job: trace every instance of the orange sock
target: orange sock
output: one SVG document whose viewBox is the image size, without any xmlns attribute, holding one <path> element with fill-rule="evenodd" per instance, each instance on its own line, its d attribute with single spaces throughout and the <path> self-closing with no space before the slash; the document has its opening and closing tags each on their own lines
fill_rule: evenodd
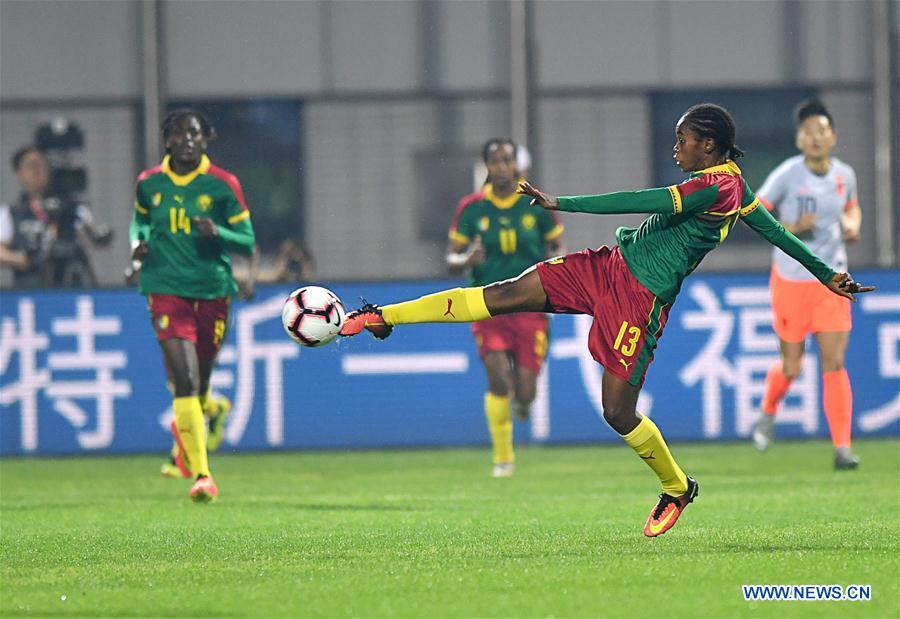
<svg viewBox="0 0 900 619">
<path fill-rule="evenodd" d="M 762 402 L 762 409 L 765 414 L 770 415 L 774 415 L 779 404 L 784 397 L 788 390 L 792 381 L 785 377 L 782 371 L 781 363 L 777 363 L 772 365 L 766 375 L 765 388 L 765 393 Z"/>
<path fill-rule="evenodd" d="M 852 413 L 852 389 L 846 369 L 823 372 L 823 395 L 824 409 L 834 447 L 849 447 L 851 439 Z"/>
</svg>

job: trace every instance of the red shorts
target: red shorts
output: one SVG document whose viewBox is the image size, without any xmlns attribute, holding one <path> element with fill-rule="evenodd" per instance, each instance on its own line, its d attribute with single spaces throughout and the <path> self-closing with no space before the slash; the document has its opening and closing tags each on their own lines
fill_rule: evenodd
<svg viewBox="0 0 900 619">
<path fill-rule="evenodd" d="M 588 346 L 593 358 L 609 372 L 635 386 L 641 385 L 666 322 L 670 306 L 662 302 L 636 279 L 629 269 L 617 246 L 612 249 L 605 246 L 595 250 L 589 249 L 539 263 L 537 270 L 553 313 L 589 314 L 594 317 L 589 336 Z"/>
<path fill-rule="evenodd" d="M 817 281 L 796 281 L 783 279 L 773 264 L 770 280 L 770 287 L 774 317 L 773 329 L 781 340 L 795 343 L 803 341 L 809 333 L 834 332 L 850 332 L 852 324 L 850 301 L 833 293 L 825 286 Z"/>
<path fill-rule="evenodd" d="M 529 368 L 537 374 L 540 370 L 547 352 L 548 338 L 548 317 L 541 313 L 519 313 L 502 315 L 471 324 L 471 329 L 474 335 L 481 359 L 488 353 L 500 351 L 512 354 L 517 365 Z"/>
<path fill-rule="evenodd" d="M 225 297 L 209 300 L 189 299 L 169 294 L 148 294 L 148 306 L 158 341 L 162 341 L 174 338 L 187 340 L 194 343 L 200 360 L 209 361 L 215 358 L 221 346 L 225 336 L 229 312 L 229 299 Z"/>
</svg>

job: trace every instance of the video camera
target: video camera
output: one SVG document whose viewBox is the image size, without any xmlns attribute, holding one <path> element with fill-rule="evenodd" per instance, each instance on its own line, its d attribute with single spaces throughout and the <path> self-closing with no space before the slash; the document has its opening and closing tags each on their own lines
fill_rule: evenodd
<svg viewBox="0 0 900 619">
<path fill-rule="evenodd" d="M 96 246 L 107 246 L 113 237 L 110 227 L 94 224 L 85 200 L 88 184 L 87 169 L 81 163 L 85 141 L 83 132 L 78 125 L 63 118 L 57 118 L 35 129 L 35 145 L 46 157 L 49 167 L 49 180 L 43 203 L 45 213 L 53 231 L 52 240 L 44 256 L 44 280 L 47 285 L 64 286 L 96 285 L 96 276 L 86 249 L 79 237 L 79 230 Z"/>
<path fill-rule="evenodd" d="M 50 169 L 50 182 L 47 194 L 57 197 L 60 201 L 77 200 L 83 196 L 87 190 L 88 184 L 87 169 L 83 166 L 77 164 L 77 158 L 82 155 L 84 146 L 84 134 L 79 126 L 63 118 L 58 118 L 40 126 L 35 130 L 35 144 L 46 156 Z"/>
</svg>

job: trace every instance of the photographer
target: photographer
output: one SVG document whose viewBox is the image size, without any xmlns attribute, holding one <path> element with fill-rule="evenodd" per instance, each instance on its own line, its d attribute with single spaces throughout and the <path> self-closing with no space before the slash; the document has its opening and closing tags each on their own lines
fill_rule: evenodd
<svg viewBox="0 0 900 619">
<path fill-rule="evenodd" d="M 76 197 L 86 187 L 86 176 L 83 169 L 70 167 L 63 158 L 71 147 L 61 141 L 72 139 L 68 136 L 76 131 L 80 149 L 80 130 L 69 129 L 60 136 L 45 127 L 38 128 L 37 137 L 42 147 L 31 145 L 20 148 L 14 155 L 11 163 L 22 187 L 22 193 L 16 203 L 0 206 L 0 264 L 14 268 L 14 285 L 19 288 L 97 286 L 97 279 L 87 252 L 87 245 L 106 246 L 113 235 L 107 227 L 95 225 L 90 209 Z M 48 159 L 48 152 L 59 160 L 54 166 Z"/>
<path fill-rule="evenodd" d="M 20 183 L 22 191 L 16 203 L 0 205 L 0 265 L 13 268 L 13 280 L 15 288 L 35 288 L 43 286 L 43 259 L 47 242 L 47 214 L 44 208 L 44 194 L 49 182 L 49 168 L 45 156 L 34 146 L 28 145 L 17 150 L 11 160 L 12 167 Z"/>
</svg>

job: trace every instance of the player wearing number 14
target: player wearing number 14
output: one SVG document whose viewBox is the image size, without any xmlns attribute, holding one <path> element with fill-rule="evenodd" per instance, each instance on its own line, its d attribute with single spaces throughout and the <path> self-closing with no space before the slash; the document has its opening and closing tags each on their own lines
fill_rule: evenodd
<svg viewBox="0 0 900 619">
<path fill-rule="evenodd" d="M 133 259 L 143 261 L 140 277 L 140 291 L 147 295 L 150 314 L 174 391 L 172 432 L 177 445 L 173 458 L 184 476 L 196 478 L 188 496 L 196 502 L 208 502 L 218 497 L 218 489 L 210 473 L 207 454 L 207 435 L 203 412 L 210 399 L 209 388 L 211 372 L 227 328 L 230 299 L 237 292 L 228 251 L 249 255 L 255 251 L 255 237 L 240 185 L 233 175 L 213 165 L 206 154 L 207 143 L 215 136 L 214 130 L 202 115 L 191 109 L 173 111 L 162 124 L 166 155 L 161 164 L 142 173 L 138 178 L 132 226 Z"/>
</svg>

